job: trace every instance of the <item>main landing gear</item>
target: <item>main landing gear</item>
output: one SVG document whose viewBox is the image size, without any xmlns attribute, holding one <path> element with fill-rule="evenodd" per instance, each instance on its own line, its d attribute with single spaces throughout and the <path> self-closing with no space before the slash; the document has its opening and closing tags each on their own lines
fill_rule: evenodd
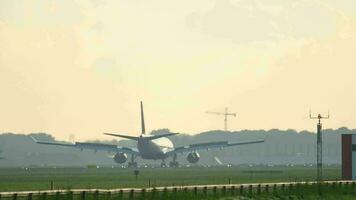
<svg viewBox="0 0 356 200">
<path fill-rule="evenodd" d="M 128 168 L 137 168 L 138 166 L 137 162 L 134 161 L 135 157 L 134 155 L 131 155 L 131 159 L 129 163 L 128 161 Z"/>
<path fill-rule="evenodd" d="M 161 165 L 162 168 L 168 167 L 167 166 L 164 160 L 162 160 Z"/>
<path fill-rule="evenodd" d="M 173 168 L 178 167 L 179 167 L 179 163 L 177 161 L 177 154 L 175 154 L 173 155 L 173 159 L 170 163 L 169 161 L 169 167 Z M 165 160 L 162 160 L 161 167 L 163 168 L 167 167 L 166 162 L 165 164 Z"/>
<path fill-rule="evenodd" d="M 169 164 L 169 166 L 174 168 L 175 167 L 179 167 L 179 163 L 176 161 L 177 157 L 177 154 L 174 154 L 173 157 L 173 162 L 172 160 Z"/>
</svg>

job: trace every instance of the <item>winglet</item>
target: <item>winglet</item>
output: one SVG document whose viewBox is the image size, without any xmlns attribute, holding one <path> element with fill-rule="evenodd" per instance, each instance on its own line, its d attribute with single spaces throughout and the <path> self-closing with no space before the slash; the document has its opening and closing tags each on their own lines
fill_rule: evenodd
<svg viewBox="0 0 356 200">
<path fill-rule="evenodd" d="M 266 141 L 269 136 L 267 135 L 266 135 L 263 141 Z"/>
<path fill-rule="evenodd" d="M 29 137 L 36 143 L 38 143 L 38 141 L 32 136 Z"/>
</svg>

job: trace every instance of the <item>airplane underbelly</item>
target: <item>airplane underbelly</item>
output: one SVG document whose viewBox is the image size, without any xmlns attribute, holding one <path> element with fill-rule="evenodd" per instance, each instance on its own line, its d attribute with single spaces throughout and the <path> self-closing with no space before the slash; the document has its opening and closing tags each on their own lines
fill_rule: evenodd
<svg viewBox="0 0 356 200">
<path fill-rule="evenodd" d="M 144 159 L 162 159 L 166 158 L 166 156 L 163 152 L 161 148 L 154 143 L 148 140 L 139 140 L 138 143 L 138 149 L 140 153 L 140 156 Z"/>
</svg>

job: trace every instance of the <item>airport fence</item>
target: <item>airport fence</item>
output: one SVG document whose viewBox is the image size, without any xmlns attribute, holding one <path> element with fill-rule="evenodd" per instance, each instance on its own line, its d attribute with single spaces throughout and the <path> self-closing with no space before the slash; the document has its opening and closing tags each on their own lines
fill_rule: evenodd
<svg viewBox="0 0 356 200">
<path fill-rule="evenodd" d="M 164 200 L 211 199 L 220 199 L 224 197 L 246 196 L 251 197 L 266 196 L 301 195 L 316 194 L 320 195 L 331 192 L 343 194 L 349 194 L 356 195 L 356 182 L 352 181 L 336 181 L 334 182 L 328 181 L 323 183 L 309 182 L 270 183 L 252 184 L 240 184 L 195 186 L 173 187 L 143 188 L 132 188 L 105 190 L 101 189 L 79 190 L 80 189 L 70 190 L 60 190 L 13 192 L 4 192 L 0 193 L 0 200 L 142 200 L 146 199 L 151 200 Z"/>
</svg>

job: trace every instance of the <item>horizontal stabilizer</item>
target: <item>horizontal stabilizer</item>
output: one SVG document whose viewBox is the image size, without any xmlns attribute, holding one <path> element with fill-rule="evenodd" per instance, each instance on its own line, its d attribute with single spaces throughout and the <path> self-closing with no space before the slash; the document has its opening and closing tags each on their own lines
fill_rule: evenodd
<svg viewBox="0 0 356 200">
<path fill-rule="evenodd" d="M 106 135 L 110 135 L 111 136 L 124 138 L 132 140 L 138 141 L 138 137 L 131 136 L 118 134 L 107 133 L 103 133 Z"/>
</svg>

